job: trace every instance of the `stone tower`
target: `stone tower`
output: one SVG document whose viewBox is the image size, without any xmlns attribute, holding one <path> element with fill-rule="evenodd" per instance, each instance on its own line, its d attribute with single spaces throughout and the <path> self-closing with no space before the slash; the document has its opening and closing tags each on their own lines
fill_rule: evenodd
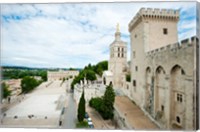
<svg viewBox="0 0 200 132">
<path fill-rule="evenodd" d="M 132 98 L 142 106 L 144 103 L 144 93 L 143 89 L 145 84 L 143 84 L 144 82 L 146 63 L 145 65 L 146 53 L 152 50 L 158 49 L 158 48 L 167 46 L 167 45 L 175 43 L 178 41 L 177 28 L 177 23 L 179 19 L 179 12 L 178 10 L 154 9 L 149 8 L 145 9 L 146 8 L 141 8 L 139 12 L 136 15 L 131 21 L 129 24 L 129 28 L 131 43 L 131 76 L 132 90 L 131 95 L 132 93 Z M 149 81 L 151 82 L 155 81 L 153 79 Z"/>
<path fill-rule="evenodd" d="M 156 9 L 146 8 L 148 9 L 142 8 L 137 14 L 131 22 L 130 21 L 129 28 L 129 32 L 130 32 L 132 36 L 132 40 L 136 40 L 141 39 L 144 45 L 145 52 L 147 52 L 158 48 L 163 47 L 169 44 L 172 44 L 179 41 L 178 40 L 177 23 L 179 20 L 179 11 L 177 10 L 171 10 L 161 9 L 163 10 Z M 135 31 L 140 29 L 142 34 L 138 34 L 140 33 Z M 137 42 L 133 45 L 138 45 Z M 138 25 L 142 25 L 141 27 Z"/>
<path fill-rule="evenodd" d="M 110 43 L 110 57 L 108 66 L 108 70 L 112 72 L 113 74 L 113 82 L 112 82 L 114 87 L 116 88 L 120 88 L 122 84 L 122 76 L 124 71 L 126 67 L 127 61 L 127 43 L 121 40 L 121 35 L 119 27 L 119 24 L 117 24 L 116 32 L 115 35 L 115 39 L 111 45 Z"/>
</svg>

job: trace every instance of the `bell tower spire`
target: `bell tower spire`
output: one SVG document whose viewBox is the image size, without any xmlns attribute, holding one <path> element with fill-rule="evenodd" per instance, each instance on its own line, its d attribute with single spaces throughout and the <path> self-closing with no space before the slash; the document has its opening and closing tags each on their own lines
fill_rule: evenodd
<svg viewBox="0 0 200 132">
<path fill-rule="evenodd" d="M 117 23 L 116 30 L 116 32 L 120 32 L 119 25 L 119 23 Z"/>
<path fill-rule="evenodd" d="M 115 39 L 116 41 L 120 41 L 121 39 L 121 35 L 119 27 L 119 23 L 117 23 L 116 28 Z"/>
</svg>

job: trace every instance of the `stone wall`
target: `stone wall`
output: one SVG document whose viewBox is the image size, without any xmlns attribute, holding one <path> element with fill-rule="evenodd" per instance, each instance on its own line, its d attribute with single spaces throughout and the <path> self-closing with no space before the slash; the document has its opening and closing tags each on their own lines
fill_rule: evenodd
<svg viewBox="0 0 200 132">
<path fill-rule="evenodd" d="M 93 82 L 91 82 L 87 84 L 76 84 L 74 90 L 74 98 L 77 104 L 79 103 L 80 98 L 82 94 L 83 89 L 84 89 L 85 99 L 86 103 L 90 103 L 89 102 L 92 97 L 94 98 L 95 97 L 99 97 L 103 96 L 106 89 L 106 86 L 101 83 Z"/>
<path fill-rule="evenodd" d="M 48 81 L 58 80 L 62 80 L 63 78 L 67 78 L 72 77 L 73 78 L 79 74 L 79 71 L 73 70 L 69 70 L 67 71 L 48 71 L 47 74 Z"/>
<path fill-rule="evenodd" d="M 196 81 L 196 53 L 198 44 L 198 39 L 194 37 L 184 40 L 179 43 L 177 41 L 177 23 L 179 19 L 179 12 L 175 10 L 141 9 L 129 24 L 129 28 L 131 40 L 131 99 L 133 99 L 139 107 L 151 116 L 154 121 L 158 123 L 161 128 L 166 129 L 175 129 L 192 130 L 195 128 L 196 116 Z M 161 30 L 167 28 L 169 32 L 168 34 L 164 34 Z"/>
</svg>

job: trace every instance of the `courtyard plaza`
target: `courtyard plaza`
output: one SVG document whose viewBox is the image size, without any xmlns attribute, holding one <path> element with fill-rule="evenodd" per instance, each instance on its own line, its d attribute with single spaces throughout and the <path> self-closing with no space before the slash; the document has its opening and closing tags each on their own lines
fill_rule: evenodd
<svg viewBox="0 0 200 132">
<path fill-rule="evenodd" d="M 35 90 L 28 94 L 26 94 L 24 100 L 22 100 L 16 105 L 15 105 L 4 112 L 4 116 L 2 120 L 2 127 L 54 127 L 58 127 L 60 118 L 61 111 L 63 107 L 67 107 L 67 101 L 68 95 L 66 95 L 66 83 L 62 83 L 62 81 L 55 81 L 51 82 L 45 82 L 38 86 Z"/>
</svg>

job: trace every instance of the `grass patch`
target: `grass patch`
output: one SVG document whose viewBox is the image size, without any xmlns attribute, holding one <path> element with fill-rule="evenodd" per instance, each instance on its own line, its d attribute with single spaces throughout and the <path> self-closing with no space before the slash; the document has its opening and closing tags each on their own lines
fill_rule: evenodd
<svg viewBox="0 0 200 132">
<path fill-rule="evenodd" d="M 77 122 L 76 124 L 76 128 L 88 128 L 89 127 L 87 121 L 83 121 L 81 122 Z"/>
</svg>

